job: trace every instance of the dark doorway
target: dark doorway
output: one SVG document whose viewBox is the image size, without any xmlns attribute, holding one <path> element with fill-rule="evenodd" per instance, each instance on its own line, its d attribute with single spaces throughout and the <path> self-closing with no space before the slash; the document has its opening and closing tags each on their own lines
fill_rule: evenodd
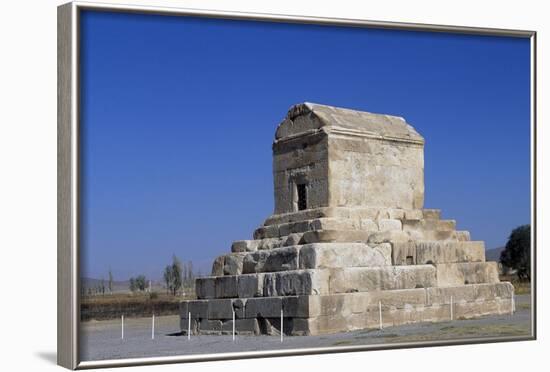
<svg viewBox="0 0 550 372">
<path fill-rule="evenodd" d="M 303 210 L 307 209 L 307 193 L 306 184 L 297 184 L 298 205 L 298 210 Z"/>
</svg>

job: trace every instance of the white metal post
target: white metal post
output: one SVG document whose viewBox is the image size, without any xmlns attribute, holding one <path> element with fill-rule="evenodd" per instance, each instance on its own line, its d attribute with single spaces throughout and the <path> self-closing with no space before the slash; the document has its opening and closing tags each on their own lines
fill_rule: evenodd
<svg viewBox="0 0 550 372">
<path fill-rule="evenodd" d="M 191 332 L 191 314 L 189 311 L 188 316 L 188 340 L 190 340 Z"/>
<path fill-rule="evenodd" d="M 453 296 L 451 296 L 450 299 L 450 316 L 452 322 L 453 319 Z"/>
<path fill-rule="evenodd" d="M 124 339 L 124 315 L 121 315 L 121 339 Z"/>
<path fill-rule="evenodd" d="M 381 301 L 379 301 L 379 329 L 382 329 L 383 327 L 382 312 Z"/>
<path fill-rule="evenodd" d="M 282 344 L 283 340 L 283 310 L 281 307 L 280 320 L 280 341 Z"/>
<path fill-rule="evenodd" d="M 154 339 L 155 331 L 155 316 L 153 313 L 152 318 L 152 327 L 151 338 Z"/>
<path fill-rule="evenodd" d="M 235 312 L 233 309 L 232 316 L 232 338 L 234 342 L 235 340 Z"/>
</svg>

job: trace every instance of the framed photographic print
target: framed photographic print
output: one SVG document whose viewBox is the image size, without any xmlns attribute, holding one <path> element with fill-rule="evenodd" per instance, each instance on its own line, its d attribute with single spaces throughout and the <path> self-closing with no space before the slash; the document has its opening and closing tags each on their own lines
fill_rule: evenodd
<svg viewBox="0 0 550 372">
<path fill-rule="evenodd" d="M 71 369 L 127 365 L 212 360 L 535 339 L 535 217 L 536 76 L 534 31 L 491 29 L 169 8 L 72 2 L 58 7 L 58 364 Z"/>
</svg>

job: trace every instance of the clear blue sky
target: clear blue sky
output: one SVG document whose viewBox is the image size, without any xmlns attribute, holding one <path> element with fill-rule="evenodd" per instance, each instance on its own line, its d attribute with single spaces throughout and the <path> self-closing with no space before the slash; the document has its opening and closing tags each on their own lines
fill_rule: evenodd
<svg viewBox="0 0 550 372">
<path fill-rule="evenodd" d="M 157 279 L 173 253 L 208 272 L 213 257 L 230 251 L 231 241 L 250 238 L 253 231 L 273 210 L 271 145 L 276 127 L 292 104 L 307 101 L 405 117 L 425 138 L 425 208 L 441 208 L 443 217 L 457 220 L 459 229 L 470 230 L 474 240 L 485 240 L 488 248 L 504 245 L 512 228 L 530 221 L 529 40 L 523 39 L 399 31 L 111 13 L 85 12 L 82 18 L 82 139 L 83 179 L 82 271 L 84 276 L 105 277 L 110 266 L 117 280 L 141 273 Z"/>
</svg>

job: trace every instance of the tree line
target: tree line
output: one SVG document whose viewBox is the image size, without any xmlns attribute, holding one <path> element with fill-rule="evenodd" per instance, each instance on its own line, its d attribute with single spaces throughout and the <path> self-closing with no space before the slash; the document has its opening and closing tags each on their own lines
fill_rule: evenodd
<svg viewBox="0 0 550 372">
<path fill-rule="evenodd" d="M 194 281 L 197 276 L 200 276 L 200 272 L 195 272 L 192 261 L 182 261 L 175 255 L 173 255 L 171 263 L 166 266 L 162 273 L 163 282 L 167 293 L 175 296 L 186 288 L 190 288 L 194 286 Z M 98 283 L 93 286 L 82 286 L 82 295 L 103 295 L 113 293 L 113 274 L 109 267 L 107 282 L 103 277 Z M 149 290 L 150 282 L 145 275 L 141 274 L 134 277 L 129 278 L 128 288 L 132 293 L 139 292 L 144 292 Z"/>
</svg>

